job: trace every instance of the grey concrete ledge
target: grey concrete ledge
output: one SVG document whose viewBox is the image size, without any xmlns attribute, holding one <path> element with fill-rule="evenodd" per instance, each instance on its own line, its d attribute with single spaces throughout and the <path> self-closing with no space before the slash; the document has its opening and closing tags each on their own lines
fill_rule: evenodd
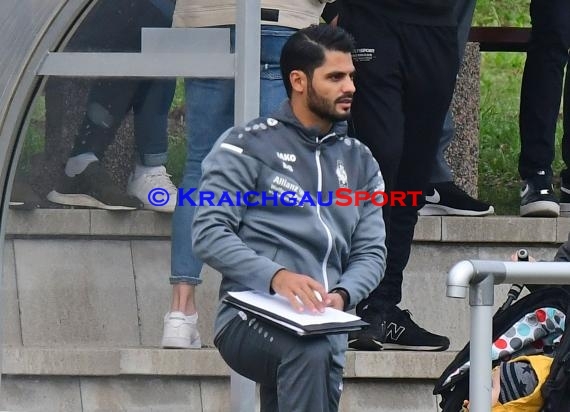
<svg viewBox="0 0 570 412">
<path fill-rule="evenodd" d="M 25 237 L 29 236 L 46 237 L 94 236 L 107 237 L 169 237 L 171 232 L 171 214 L 148 211 L 113 211 L 78 209 L 38 209 L 30 211 L 8 210 L 6 234 L 12 237 Z"/>
<path fill-rule="evenodd" d="M 114 212 L 99 210 L 71 209 L 38 209 L 33 211 L 22 211 L 10 210 L 7 219 L 7 235 L 11 237 L 70 237 L 74 236 L 123 237 L 169 237 L 171 232 L 171 214 L 148 211 Z M 414 240 L 424 242 L 452 242 L 475 243 L 485 242 L 504 243 L 561 243 L 566 240 L 570 231 L 570 218 L 523 218 L 514 216 L 459 217 L 420 216 L 415 231 Z"/>
<path fill-rule="evenodd" d="M 112 349 L 60 347 L 56 348 L 26 347 L 3 347 L 3 355 L 2 374 L 16 375 L 93 376 L 140 375 L 153 376 L 196 376 L 225 377 L 229 376 L 229 369 L 215 349 L 187 350 L 168 350 L 152 348 L 122 348 Z M 366 378 L 382 379 L 386 378 L 409 379 L 437 379 L 454 357 L 457 352 L 401 352 L 397 351 L 369 352 L 348 351 L 345 372 L 345 378 Z"/>
</svg>

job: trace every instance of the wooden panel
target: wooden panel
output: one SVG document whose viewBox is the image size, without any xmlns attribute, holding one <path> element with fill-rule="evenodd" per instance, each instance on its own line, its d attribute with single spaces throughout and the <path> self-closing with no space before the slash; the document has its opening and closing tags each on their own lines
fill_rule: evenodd
<svg viewBox="0 0 570 412">
<path fill-rule="evenodd" d="M 504 51 L 521 52 L 526 51 L 530 37 L 530 28 L 510 27 L 472 27 L 469 36 L 469 41 L 480 43 L 480 51 Z"/>
</svg>

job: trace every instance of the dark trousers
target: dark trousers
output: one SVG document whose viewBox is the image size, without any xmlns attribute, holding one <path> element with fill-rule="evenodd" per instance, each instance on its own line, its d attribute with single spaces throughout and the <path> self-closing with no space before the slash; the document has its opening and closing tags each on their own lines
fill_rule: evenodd
<svg viewBox="0 0 570 412">
<path fill-rule="evenodd" d="M 342 388 L 342 377 L 347 339 L 346 334 L 312 337 L 299 337 L 271 325 L 264 321 L 246 315 L 241 311 L 242 316 L 236 316 L 215 340 L 215 344 L 224 360 L 234 371 L 260 384 L 261 412 L 337 412 Z"/>
<path fill-rule="evenodd" d="M 530 9 L 532 26 L 531 37 L 521 85 L 520 120 L 521 153 L 519 159 L 519 173 L 524 180 L 543 170 L 552 175 L 551 165 L 554 159 L 555 134 L 563 86 L 564 72 L 568 62 L 568 50 L 570 46 L 570 0 L 531 0 Z M 567 169 L 561 175 L 566 182 L 570 182 L 570 172 L 567 170 L 570 163 L 570 143 L 568 137 L 570 126 L 570 110 L 566 109 L 570 101 L 570 87 L 567 76 L 564 88 L 564 132 L 562 144 L 562 153 Z"/>
<path fill-rule="evenodd" d="M 101 159 L 105 150 L 114 139 L 116 132 L 127 113 L 132 109 L 134 114 L 135 142 L 144 164 L 145 155 L 160 154 L 166 157 L 167 147 L 167 116 L 174 95 L 175 79 L 95 79 L 91 82 L 87 105 L 86 115 L 78 132 L 71 155 L 89 152 L 93 152 Z M 65 51 L 132 52 L 140 52 L 141 44 L 141 28 L 146 27 L 170 27 L 172 23 L 172 15 L 174 4 L 173 0 L 104 0 L 99 2 L 83 22 L 67 46 Z"/>
<path fill-rule="evenodd" d="M 340 22 L 356 39 L 354 62 L 356 69 L 356 93 L 353 100 L 352 115 L 353 135 L 368 145 L 379 164 L 388 191 L 423 191 L 428 181 L 438 145 L 444 118 L 450 103 L 458 69 L 457 28 L 406 24 L 380 16 L 373 17 L 353 6 L 346 4 L 340 17 Z M 394 207 L 384 206 L 384 217 L 386 225 L 387 265 L 384 280 L 357 309 L 367 305 L 372 309 L 396 305 L 400 302 L 404 268 L 408 261 L 419 206 L 412 206 L 410 201 L 406 207 Z"/>
</svg>

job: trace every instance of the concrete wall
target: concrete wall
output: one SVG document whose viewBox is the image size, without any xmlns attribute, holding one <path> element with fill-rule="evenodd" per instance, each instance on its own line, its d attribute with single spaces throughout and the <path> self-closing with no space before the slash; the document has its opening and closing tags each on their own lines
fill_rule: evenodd
<svg viewBox="0 0 570 412">
<path fill-rule="evenodd" d="M 42 345 L 157 346 L 160 340 L 163 314 L 169 309 L 171 287 L 168 283 L 170 268 L 169 216 L 151 212 L 138 212 L 125 215 L 101 211 L 77 210 L 38 210 L 33 212 L 12 212 L 8 227 L 9 238 L 5 247 L 4 271 L 6 292 L 4 305 L 5 329 L 4 342 L 11 345 L 37 346 Z M 445 276 L 453 264 L 464 259 L 507 259 L 515 249 L 524 245 L 538 258 L 551 259 L 559 243 L 565 240 L 570 227 L 568 219 L 539 219 L 498 217 L 476 218 L 429 217 L 420 219 L 410 261 L 404 277 L 403 307 L 409 308 L 420 325 L 452 337 L 452 349 L 460 349 L 467 340 L 468 324 L 468 305 L 466 301 L 445 298 Z M 204 282 L 198 289 L 198 304 L 200 308 L 200 327 L 204 344 L 212 346 L 211 333 L 220 275 L 206 266 L 202 275 Z M 497 301 L 502 304 L 503 291 L 499 291 Z"/>
<path fill-rule="evenodd" d="M 149 212 L 116 213 L 90 210 L 44 210 L 29 212 L 11 211 L 7 224 L 8 237 L 4 251 L 4 275 L 2 293 L 3 343 L 0 409 L 15 411 L 167 411 L 171 410 L 202 411 L 229 411 L 229 370 L 212 345 L 212 326 L 220 275 L 207 267 L 203 273 L 204 284 L 198 288 L 200 329 L 205 347 L 200 350 L 163 350 L 158 348 L 162 331 L 162 318 L 169 305 L 170 216 Z M 566 239 L 570 226 L 570 218 L 542 219 L 498 217 L 474 218 L 422 217 L 417 228 L 410 263 L 405 274 L 403 306 L 411 310 L 416 321 L 424 327 L 451 336 L 451 351 L 438 353 L 385 351 L 381 352 L 348 352 L 345 373 L 345 389 L 341 405 L 341 412 L 390 412 L 399 411 L 436 412 L 437 399 L 431 394 L 434 381 L 468 340 L 469 320 L 468 301 L 445 298 L 445 278 L 447 270 L 456 262 L 465 259 L 505 259 L 518 247 L 525 246 L 538 258 L 551 259 L 559 243 Z M 505 298 L 507 285 L 496 288 L 496 304 L 500 305 Z"/>
</svg>

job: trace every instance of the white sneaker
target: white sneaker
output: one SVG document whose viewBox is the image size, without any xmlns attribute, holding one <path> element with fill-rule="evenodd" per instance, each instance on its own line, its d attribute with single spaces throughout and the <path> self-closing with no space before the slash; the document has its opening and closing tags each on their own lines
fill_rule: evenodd
<svg viewBox="0 0 570 412">
<path fill-rule="evenodd" d="M 198 315 L 196 314 L 188 316 L 181 312 L 168 312 L 164 318 L 164 327 L 161 347 L 166 348 L 178 348 L 182 349 L 201 348 L 201 341 L 197 326 Z"/>
<path fill-rule="evenodd" d="M 164 166 L 156 166 L 158 167 L 146 168 L 146 173 L 133 173 L 129 179 L 127 189 L 127 193 L 138 198 L 144 204 L 144 208 L 161 212 L 170 213 L 174 212 L 177 200 L 177 189 L 170 179 L 171 175 L 167 174 Z"/>
</svg>

